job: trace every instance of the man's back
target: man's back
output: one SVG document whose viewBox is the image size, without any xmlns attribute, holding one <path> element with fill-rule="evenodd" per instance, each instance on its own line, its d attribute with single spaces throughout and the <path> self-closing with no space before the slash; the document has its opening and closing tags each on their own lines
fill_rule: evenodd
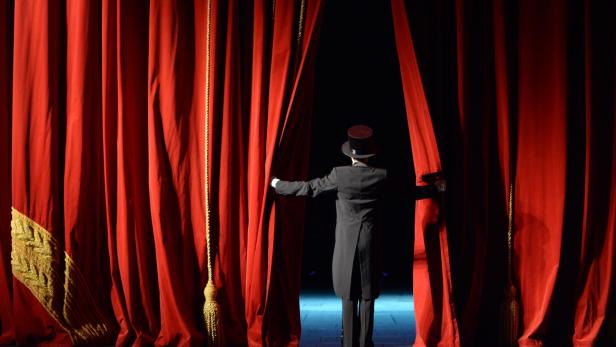
<svg viewBox="0 0 616 347">
<path fill-rule="evenodd" d="M 363 165 L 358 165 L 354 166 L 344 166 L 333 168 L 336 172 L 338 201 L 337 202 L 337 212 L 338 218 L 349 222 L 353 220 L 360 222 L 367 219 L 373 220 L 376 216 L 379 202 L 383 195 L 386 173 L 385 169 L 371 167 Z"/>
<path fill-rule="evenodd" d="M 336 208 L 337 216 L 332 270 L 334 289 L 337 295 L 344 298 L 351 297 L 352 272 L 354 261 L 358 262 L 361 275 L 361 296 L 366 299 L 370 299 L 378 297 L 380 290 L 381 250 L 380 240 L 382 236 L 380 228 L 380 205 L 384 190 L 387 173 L 385 169 L 371 167 L 361 162 L 357 162 L 352 166 L 345 166 L 335 167 L 327 176 L 305 182 L 299 181 L 279 181 L 276 185 L 276 191 L 283 195 L 309 196 L 314 197 L 326 192 L 337 192 Z"/>
</svg>

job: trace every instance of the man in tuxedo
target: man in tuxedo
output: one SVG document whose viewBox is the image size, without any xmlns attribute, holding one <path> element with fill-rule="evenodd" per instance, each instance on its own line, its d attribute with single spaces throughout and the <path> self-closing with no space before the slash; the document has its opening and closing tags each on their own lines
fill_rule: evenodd
<svg viewBox="0 0 616 347">
<path fill-rule="evenodd" d="M 342 300 L 343 316 L 343 346 L 373 346 L 372 340 L 374 309 L 374 300 L 379 296 L 382 265 L 381 239 L 383 235 L 381 218 L 382 204 L 386 189 L 387 170 L 370 166 L 369 159 L 376 155 L 376 148 L 372 136 L 372 129 L 363 125 L 357 125 L 347 129 L 348 140 L 341 147 L 342 152 L 351 159 L 351 165 L 336 167 L 326 176 L 308 181 L 284 181 L 277 178 L 272 179 L 271 184 L 278 194 L 285 195 L 314 197 L 325 192 L 337 191 L 336 205 L 337 217 L 332 268 L 334 291 Z M 415 195 L 429 196 L 433 193 L 445 190 L 444 180 L 438 180 L 434 186 L 416 187 Z"/>
</svg>

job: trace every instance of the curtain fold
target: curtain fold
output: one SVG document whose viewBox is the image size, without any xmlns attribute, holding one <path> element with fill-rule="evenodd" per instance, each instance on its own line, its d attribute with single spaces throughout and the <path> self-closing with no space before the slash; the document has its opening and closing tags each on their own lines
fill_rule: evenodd
<svg viewBox="0 0 616 347">
<path fill-rule="evenodd" d="M 248 210 L 247 199 L 247 154 L 246 142 L 249 118 L 247 114 L 250 93 L 247 72 L 250 67 L 241 65 L 241 57 L 250 56 L 251 42 L 245 33 L 250 32 L 251 23 L 240 18 L 251 18 L 252 7 L 237 1 L 229 1 L 226 15 L 222 15 L 227 24 L 226 36 L 224 43 L 225 50 L 224 73 L 221 84 L 221 115 L 218 127 L 220 131 L 220 164 L 218 169 L 212 172 L 212 179 L 221 183 L 212 186 L 212 196 L 218 196 L 217 205 L 217 216 L 218 242 L 219 247 L 215 264 L 216 283 L 222 290 L 218 300 L 223 308 L 222 323 L 227 344 L 232 345 L 246 344 L 247 323 L 245 317 L 245 288 Z M 222 43 L 217 47 L 223 47 Z"/>
<path fill-rule="evenodd" d="M 148 26 L 148 1 L 125 2 L 108 0 L 103 2 L 103 72 L 103 101 L 102 114 L 104 174 L 108 237 L 114 311 L 120 325 L 118 344 L 148 345 L 154 343 L 160 331 L 160 317 L 158 275 L 153 266 L 157 258 L 155 251 L 150 203 L 149 171 L 148 142 Z"/>
<path fill-rule="evenodd" d="M 61 126 L 65 118 L 63 113 L 64 105 L 60 91 L 63 86 L 63 65 L 60 57 L 64 56 L 62 8 L 53 3 L 39 3 L 35 1 L 16 1 L 14 11 L 12 125 L 12 219 L 11 224 L 13 288 L 13 309 L 15 322 L 22 322 L 15 326 L 16 342 L 23 343 L 48 337 L 50 343 L 67 344 L 71 341 L 62 321 L 63 289 L 63 247 L 64 237 L 62 219 L 62 148 L 64 132 Z"/>
<path fill-rule="evenodd" d="M 440 197 L 432 199 L 425 199 L 416 201 L 415 220 L 415 231 L 413 269 L 413 290 L 416 325 L 416 346 L 460 346 L 460 341 L 453 300 L 452 281 L 449 259 L 449 249 L 444 208 Z M 401 73 L 413 160 L 418 185 L 425 185 L 429 183 L 423 175 L 442 173 L 442 169 L 438 147 L 414 49 L 405 5 L 402 0 L 392 0 L 393 21 Z"/>
<path fill-rule="evenodd" d="M 566 7 L 558 6 L 557 2 L 542 4 L 530 1 L 521 1 L 519 10 L 525 18 L 518 25 L 518 103 L 517 136 L 523 141 L 517 141 L 514 209 L 515 220 L 514 259 L 516 277 L 519 281 L 523 329 L 519 342 L 520 346 L 534 346 L 541 342 L 559 268 L 565 206 L 567 155 L 566 111 L 567 107 L 566 36 Z"/>
<path fill-rule="evenodd" d="M 616 30 L 602 30 L 616 10 L 616 4 L 593 4 L 585 1 L 583 10 L 584 16 L 584 50 L 585 142 L 585 167 L 583 224 L 580 246 L 578 283 L 574 319 L 574 334 L 572 340 L 574 346 L 589 346 L 600 340 L 602 330 L 607 331 L 609 324 L 613 324 L 614 316 L 613 312 L 614 308 L 610 308 L 610 293 L 614 294 L 614 254 L 616 227 L 616 104 Z"/>
<path fill-rule="evenodd" d="M 451 187 L 450 202 L 455 206 L 466 206 L 462 212 L 451 211 L 450 220 L 457 221 L 454 225 L 450 224 L 456 244 L 460 244 L 454 262 L 456 297 L 460 314 L 461 337 L 464 344 L 472 345 L 497 341 L 504 343 L 499 335 L 504 332 L 502 318 L 510 314 L 509 297 L 507 251 L 508 207 L 511 178 L 510 108 L 509 94 L 510 86 L 509 69 L 511 51 L 505 38 L 509 33 L 505 31 L 504 20 L 510 18 L 505 15 L 503 1 L 489 1 L 469 3 L 459 0 L 455 4 L 455 51 L 457 106 L 458 115 L 451 122 L 459 131 L 458 148 L 453 155 L 459 156 L 460 167 L 450 167 L 450 176 L 457 176 L 458 189 Z"/>
<path fill-rule="evenodd" d="M 59 125 L 65 128 L 65 142 L 60 150 L 64 152 L 63 188 L 64 252 L 64 298 L 63 315 L 73 335 L 78 334 L 81 340 L 99 343 L 113 343 L 116 326 L 107 294 L 110 288 L 106 240 L 106 229 L 104 207 L 102 159 L 102 133 L 91 129 L 100 130 L 102 125 L 100 112 L 101 100 L 100 69 L 101 57 L 100 33 L 100 2 L 92 1 L 74 1 L 66 3 L 66 83 L 64 87 L 66 91 L 66 114 L 65 125 Z M 88 331 L 88 326 L 97 327 L 92 331 Z M 91 257 L 99 253 L 102 257 Z"/>
<path fill-rule="evenodd" d="M 204 161 L 197 147 L 190 143 L 191 136 L 201 135 L 197 131 L 191 133 L 191 120 L 200 113 L 193 108 L 198 95 L 198 86 L 195 82 L 195 66 L 197 62 L 195 52 L 195 4 L 152 0 L 149 4 L 148 117 L 147 123 L 149 175 L 148 179 L 150 198 L 149 205 L 152 216 L 158 285 L 160 316 L 160 330 L 156 339 L 156 345 L 202 345 L 204 341 L 200 318 L 201 309 L 195 302 L 201 303 L 202 295 L 197 253 L 194 243 L 195 236 L 202 238 L 204 230 L 196 230 L 191 221 L 191 198 L 197 200 L 200 196 L 199 184 L 191 184 L 191 171 L 190 162 L 198 163 Z"/>
</svg>

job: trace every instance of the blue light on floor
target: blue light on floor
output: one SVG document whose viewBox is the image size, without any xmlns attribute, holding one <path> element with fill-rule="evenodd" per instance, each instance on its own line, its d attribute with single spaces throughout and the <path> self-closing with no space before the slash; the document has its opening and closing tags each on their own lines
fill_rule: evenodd
<svg viewBox="0 0 616 347">
<path fill-rule="evenodd" d="M 302 312 L 341 312 L 341 302 L 339 298 L 332 294 L 302 294 L 300 300 L 300 307 Z M 383 294 L 376 300 L 375 313 L 392 312 L 411 312 L 414 316 L 414 305 L 412 295 L 396 294 Z"/>
<path fill-rule="evenodd" d="M 332 293 L 303 293 L 300 298 L 300 311 L 302 323 L 302 331 L 301 346 L 340 346 L 341 318 L 341 300 Z M 374 339 L 375 346 L 410 346 L 415 338 L 415 326 L 413 297 L 408 293 L 383 293 L 376 301 L 375 305 L 374 330 Z"/>
</svg>

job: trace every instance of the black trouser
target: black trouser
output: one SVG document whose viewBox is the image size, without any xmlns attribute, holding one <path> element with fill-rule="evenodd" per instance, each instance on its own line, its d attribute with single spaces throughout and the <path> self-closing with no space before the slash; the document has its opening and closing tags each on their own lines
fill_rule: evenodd
<svg viewBox="0 0 616 347">
<path fill-rule="evenodd" d="M 348 347 L 358 346 L 365 347 L 373 347 L 372 339 L 374 310 L 374 299 L 362 299 L 361 279 L 361 275 L 359 267 L 359 255 L 357 249 L 354 258 L 350 298 L 342 298 L 343 320 L 343 346 Z"/>
</svg>

